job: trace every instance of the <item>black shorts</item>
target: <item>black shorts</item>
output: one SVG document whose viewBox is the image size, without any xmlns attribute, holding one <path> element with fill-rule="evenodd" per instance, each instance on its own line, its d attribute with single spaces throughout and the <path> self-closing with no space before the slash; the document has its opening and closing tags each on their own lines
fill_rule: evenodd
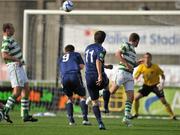
<svg viewBox="0 0 180 135">
<path fill-rule="evenodd" d="M 164 97 L 164 93 L 163 90 L 159 90 L 157 86 L 157 85 L 150 86 L 144 85 L 143 85 L 138 92 L 142 94 L 144 96 L 148 96 L 151 92 L 155 93 L 157 97 L 162 98 L 160 97 Z"/>
<path fill-rule="evenodd" d="M 106 74 L 104 72 L 102 75 L 103 80 L 102 81 L 101 85 L 99 86 L 96 85 L 96 81 L 98 80 L 98 76 L 97 73 L 86 73 L 86 78 L 87 88 L 90 96 L 92 100 L 97 100 L 99 97 L 99 90 L 103 89 L 107 87 L 109 83 L 109 79 L 108 79 Z"/>
<path fill-rule="evenodd" d="M 71 73 L 64 75 L 64 77 L 62 79 L 63 90 L 65 94 L 69 97 L 73 96 L 73 92 L 75 94 L 78 94 L 80 96 L 85 96 L 86 94 L 85 88 L 84 88 L 82 80 L 81 75 L 77 73 Z"/>
</svg>

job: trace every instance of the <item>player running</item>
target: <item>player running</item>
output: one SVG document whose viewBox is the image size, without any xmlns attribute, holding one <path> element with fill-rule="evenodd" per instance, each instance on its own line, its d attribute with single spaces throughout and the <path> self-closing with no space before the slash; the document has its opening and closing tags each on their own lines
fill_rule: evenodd
<svg viewBox="0 0 180 135">
<path fill-rule="evenodd" d="M 85 99 L 86 94 L 85 89 L 82 82 L 81 73 L 80 71 L 84 68 L 84 62 L 80 54 L 81 53 L 75 52 L 74 53 L 75 49 L 73 45 L 67 45 L 65 48 L 65 52 L 63 56 L 60 58 L 59 63 L 61 77 L 63 88 L 64 93 L 67 95 L 68 99 L 66 107 L 67 109 L 67 113 L 69 121 L 69 125 L 74 125 L 75 123 L 75 121 L 73 115 L 73 93 L 77 94 L 81 97 L 80 101 L 80 105 L 82 112 L 83 117 L 83 121 L 82 124 L 84 125 L 88 125 L 92 124 L 88 121 L 88 116 L 87 118 L 88 112 L 88 107 L 86 103 L 86 97 Z"/>
<path fill-rule="evenodd" d="M 131 117 L 134 118 L 138 117 L 139 101 L 142 98 L 149 95 L 151 92 L 155 93 L 157 97 L 159 97 L 160 100 L 164 106 L 165 106 L 166 110 L 169 114 L 172 119 L 176 119 L 176 118 L 168 102 L 166 101 L 163 89 L 164 87 L 165 80 L 165 76 L 163 71 L 157 64 L 153 64 L 152 61 L 152 55 L 149 53 L 145 53 L 143 57 L 144 63 L 140 65 L 139 66 L 135 74 L 134 78 L 137 79 L 138 79 L 140 75 L 142 75 L 144 80 L 144 83 L 140 89 L 135 97 L 134 104 L 134 106 L 135 114 Z M 160 75 L 162 79 L 161 79 L 162 81 L 160 83 Z"/>
<path fill-rule="evenodd" d="M 15 103 L 18 96 L 19 97 L 21 94 L 21 106 L 23 113 L 23 121 L 26 122 L 30 121 L 31 122 L 35 122 L 38 120 L 29 115 L 29 85 L 27 76 L 25 71 L 23 68 L 23 66 L 25 63 L 22 56 L 22 52 L 20 47 L 13 37 L 15 30 L 12 24 L 10 23 L 6 23 L 4 24 L 3 25 L 3 39 L 1 49 L 2 57 L 4 60 L 7 66 L 9 76 L 13 90 L 13 91 L 12 95 L 8 98 L 7 102 L 4 107 L 3 109 L 4 117 L 5 120 L 12 123 L 12 122 L 9 117 L 8 113 Z"/>
<path fill-rule="evenodd" d="M 136 56 L 135 47 L 137 47 L 139 43 L 140 38 L 138 34 L 136 33 L 131 33 L 129 37 L 129 42 L 122 43 L 120 46 L 119 50 L 115 54 L 117 58 L 120 62 L 119 64 L 119 68 L 112 80 L 112 85 L 110 88 L 110 93 L 113 94 L 117 91 L 120 86 L 122 85 L 124 86 L 127 97 L 127 99 L 125 105 L 125 115 L 123 118 L 122 122 L 128 126 L 131 126 L 130 118 L 131 116 L 131 110 L 132 104 L 134 97 L 134 87 L 133 72 L 134 67 L 135 67 L 142 61 L 136 61 Z"/>
<path fill-rule="evenodd" d="M 88 46 L 85 50 L 85 62 L 86 68 L 85 75 L 87 86 L 88 91 L 92 101 L 93 111 L 96 118 L 98 122 L 100 131 L 101 130 L 105 130 L 106 129 L 102 121 L 101 117 L 101 113 L 99 107 L 99 90 L 103 89 L 108 87 L 109 80 L 108 80 L 107 76 L 104 71 L 104 59 L 106 54 L 106 50 L 103 48 L 102 43 L 104 42 L 106 35 L 104 31 L 97 31 L 94 35 L 94 37 L 95 43 L 92 44 Z"/>
</svg>

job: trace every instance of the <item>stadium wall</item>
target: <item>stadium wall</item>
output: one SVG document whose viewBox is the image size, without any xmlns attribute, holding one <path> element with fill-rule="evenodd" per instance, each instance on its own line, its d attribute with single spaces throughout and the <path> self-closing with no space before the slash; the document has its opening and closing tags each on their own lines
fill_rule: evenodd
<svg viewBox="0 0 180 135">
<path fill-rule="evenodd" d="M 36 18 L 31 16 L 30 21 L 30 30 L 29 35 L 30 39 L 29 44 L 30 44 L 29 49 L 30 54 L 28 57 L 30 62 L 28 68 L 28 76 L 30 79 L 45 80 L 54 80 L 56 75 L 56 62 L 53 60 L 57 59 L 58 38 L 59 34 L 59 29 L 57 29 L 59 25 L 59 17 L 49 17 L 45 18 L 41 16 Z M 0 13 L 1 11 L 0 17 L 1 23 L 0 21 L 0 26 L 6 22 L 12 22 L 15 26 L 16 32 L 15 37 L 20 44 L 22 44 L 22 29 L 23 9 L 58 9 L 60 4 L 59 5 L 59 0 L 0 0 Z M 150 9 L 154 10 L 158 9 L 165 10 L 175 10 L 175 1 L 165 1 L 167 2 L 161 1 L 133 1 L 130 2 L 126 1 L 110 1 L 105 2 L 97 1 L 93 2 L 89 1 L 81 0 L 80 1 L 76 0 L 74 3 L 76 9 L 96 9 L 100 10 L 104 9 L 107 10 L 111 9 L 118 10 L 136 10 L 143 6 L 143 5 L 147 5 Z M 118 20 L 113 21 L 110 17 L 109 21 L 104 21 L 103 17 L 100 19 L 96 17 L 89 22 L 86 17 L 82 18 L 76 17 L 73 21 L 68 18 L 64 19 L 66 24 L 70 24 L 74 23 L 85 24 L 91 23 L 92 24 L 97 24 L 97 20 L 103 20 L 98 23 L 109 24 L 116 24 L 116 22 L 123 22 L 119 25 L 129 24 L 130 20 L 123 21 L 123 18 Z M 140 23 L 145 24 L 149 21 L 137 20 L 136 22 L 135 18 L 133 22 L 135 25 Z M 113 60 L 113 55 L 109 53 L 109 58 Z M 46 66 L 47 64 L 52 65 L 50 68 Z M 2 59 L 0 57 L 0 63 L 3 63 Z M 176 63 L 179 56 L 178 56 L 174 63 Z M 51 53 L 45 53 L 49 51 L 50 49 Z M 50 26 L 58 26 L 54 28 Z M 165 64 L 166 60 L 161 64 Z M 58 20 L 56 21 L 50 21 L 52 20 Z M 2 37 L 0 37 L 0 40 L 2 40 Z"/>
</svg>

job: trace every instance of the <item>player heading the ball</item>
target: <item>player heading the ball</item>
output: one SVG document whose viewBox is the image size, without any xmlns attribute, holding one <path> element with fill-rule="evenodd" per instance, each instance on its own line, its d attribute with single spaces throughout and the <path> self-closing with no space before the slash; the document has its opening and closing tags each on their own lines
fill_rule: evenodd
<svg viewBox="0 0 180 135">
<path fill-rule="evenodd" d="M 110 88 L 110 93 L 113 94 L 117 91 L 120 86 L 122 85 L 124 86 L 127 98 L 125 105 L 125 109 L 124 116 L 122 122 L 128 126 L 130 126 L 132 125 L 130 120 L 131 116 L 131 113 L 132 103 L 134 99 L 134 87 L 133 72 L 134 68 L 140 64 L 142 60 L 136 61 L 136 56 L 135 47 L 137 47 L 139 43 L 140 38 L 138 34 L 136 33 L 131 33 L 129 37 L 129 41 L 127 42 L 121 43 L 120 46 L 119 50 L 115 53 L 116 56 L 119 61 L 119 66 L 118 70 L 114 76 L 112 80 L 112 85 Z"/>
</svg>

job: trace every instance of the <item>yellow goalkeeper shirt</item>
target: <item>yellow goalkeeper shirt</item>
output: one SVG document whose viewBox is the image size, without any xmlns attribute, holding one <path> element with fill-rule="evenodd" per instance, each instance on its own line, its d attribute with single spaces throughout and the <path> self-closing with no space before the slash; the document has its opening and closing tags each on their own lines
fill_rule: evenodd
<svg viewBox="0 0 180 135">
<path fill-rule="evenodd" d="M 151 67 L 148 67 L 144 64 L 140 64 L 138 67 L 137 71 L 135 73 L 134 77 L 136 78 L 140 76 L 141 75 L 143 75 L 144 83 L 145 85 L 152 86 L 158 84 L 160 80 L 160 76 L 164 74 L 163 70 L 156 64 L 152 64 Z"/>
</svg>

